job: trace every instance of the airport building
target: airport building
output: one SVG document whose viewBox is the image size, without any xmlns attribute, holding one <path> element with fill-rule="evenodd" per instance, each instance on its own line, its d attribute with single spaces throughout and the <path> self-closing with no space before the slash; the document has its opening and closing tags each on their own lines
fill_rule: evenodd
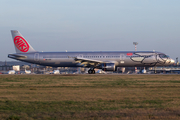
<svg viewBox="0 0 180 120">
<path fill-rule="evenodd" d="M 6 61 L 2 62 L 0 60 L 0 74 L 7 74 L 9 70 L 13 70 L 17 71 L 14 73 L 19 74 L 26 74 L 26 72 L 36 74 L 54 74 L 54 71 L 58 70 L 59 72 L 59 74 L 87 74 L 88 72 L 88 68 L 72 67 L 58 67 L 42 66 L 34 64 L 30 64 L 25 62 L 10 61 Z M 135 71 L 135 68 L 133 67 L 119 67 L 118 66 L 117 71 L 113 72 L 108 72 L 97 69 L 95 69 L 96 73 L 109 73 L 126 74 L 134 74 L 137 72 L 138 74 L 145 73 L 147 73 L 151 74 L 155 73 L 159 74 L 160 73 L 165 74 L 169 74 L 180 73 L 180 65 L 178 64 L 173 65 L 164 67 L 137 67 L 137 71 Z M 144 71 L 145 69 L 145 72 Z"/>
</svg>

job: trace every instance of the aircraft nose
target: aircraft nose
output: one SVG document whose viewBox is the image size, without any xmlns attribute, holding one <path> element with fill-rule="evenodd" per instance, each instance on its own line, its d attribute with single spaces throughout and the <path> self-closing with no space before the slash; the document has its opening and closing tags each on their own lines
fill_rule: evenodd
<svg viewBox="0 0 180 120">
<path fill-rule="evenodd" d="M 170 63 L 173 64 L 175 63 L 175 60 L 171 59 L 170 58 Z"/>
<path fill-rule="evenodd" d="M 175 63 L 175 60 L 174 60 L 170 58 L 166 61 L 166 65 L 171 65 Z"/>
</svg>

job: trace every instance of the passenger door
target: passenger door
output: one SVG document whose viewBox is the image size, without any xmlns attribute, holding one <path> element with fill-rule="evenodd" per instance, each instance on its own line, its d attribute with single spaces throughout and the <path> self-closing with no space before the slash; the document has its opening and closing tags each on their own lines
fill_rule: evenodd
<svg viewBox="0 0 180 120">
<path fill-rule="evenodd" d="M 39 53 L 35 53 L 34 56 L 34 61 L 38 62 L 39 60 Z"/>
</svg>

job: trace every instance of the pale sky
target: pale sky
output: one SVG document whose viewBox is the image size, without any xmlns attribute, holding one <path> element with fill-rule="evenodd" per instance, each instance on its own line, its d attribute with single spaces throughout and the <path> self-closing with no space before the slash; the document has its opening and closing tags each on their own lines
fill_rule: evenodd
<svg viewBox="0 0 180 120">
<path fill-rule="evenodd" d="M 162 52 L 169 55 L 172 58 L 180 57 L 179 50 L 180 52 L 180 0 L 0 0 L 0 34 L 1 40 L 0 49 L 0 61 L 6 60 L 11 61 L 12 59 L 6 57 L 10 53 L 16 53 L 11 35 L 10 30 L 18 30 L 22 34 L 35 50 L 40 51 L 112 51 L 133 51 L 134 47 L 133 42 L 139 42 L 137 49 L 141 51 L 150 51 L 154 50 Z"/>
</svg>

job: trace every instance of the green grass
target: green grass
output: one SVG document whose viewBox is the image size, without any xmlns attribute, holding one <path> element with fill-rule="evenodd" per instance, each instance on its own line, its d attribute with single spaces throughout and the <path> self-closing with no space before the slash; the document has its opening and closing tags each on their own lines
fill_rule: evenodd
<svg viewBox="0 0 180 120">
<path fill-rule="evenodd" d="M 179 113 L 180 95 L 179 93 L 180 89 L 180 75 L 78 75 L 74 76 L 62 75 L 0 75 L 0 119 L 12 120 L 31 119 L 46 119 L 50 120 L 69 119 L 139 119 L 179 119 L 180 115 Z"/>
</svg>

